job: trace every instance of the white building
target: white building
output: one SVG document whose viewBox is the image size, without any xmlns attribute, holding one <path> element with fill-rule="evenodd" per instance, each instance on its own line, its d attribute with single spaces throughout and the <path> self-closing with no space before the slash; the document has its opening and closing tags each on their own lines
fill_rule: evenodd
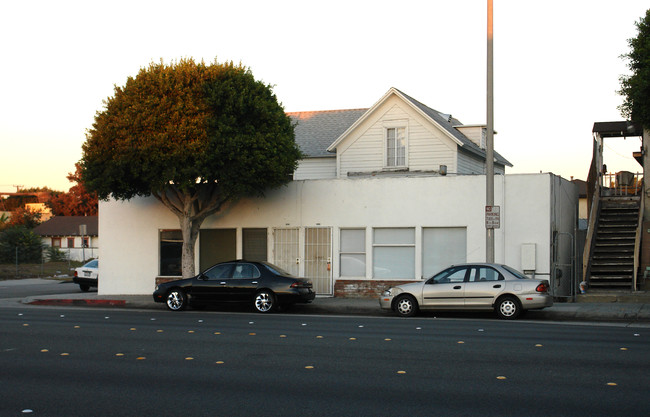
<svg viewBox="0 0 650 417">
<path fill-rule="evenodd" d="M 312 278 L 320 295 L 370 296 L 396 281 L 410 281 L 424 278 L 453 263 L 485 260 L 485 172 L 484 127 L 463 125 L 451 116 L 436 111 L 392 88 L 370 109 L 290 113 L 297 122 L 296 141 L 307 156 L 299 165 L 290 184 L 267 193 L 265 198 L 243 200 L 204 221 L 198 240 L 195 262 L 200 271 L 217 262 L 235 259 L 268 260 L 296 274 Z M 495 205 L 500 206 L 501 220 L 495 235 L 495 260 L 551 280 L 557 295 L 569 295 L 574 257 L 572 239 L 577 220 L 577 192 L 573 184 L 551 174 L 503 175 L 509 162 L 495 152 Z M 180 275 L 180 232 L 177 218 L 153 197 L 100 203 L 99 227 L 102 235 L 102 278 L 98 292 L 105 294 L 151 294 L 157 281 L 172 279 Z"/>
<path fill-rule="evenodd" d="M 98 236 L 98 216 L 55 216 L 34 228 L 34 232 L 41 236 L 44 247 L 52 247 L 58 249 L 64 253 L 70 260 L 82 262 L 98 256 L 99 237 Z"/>
</svg>

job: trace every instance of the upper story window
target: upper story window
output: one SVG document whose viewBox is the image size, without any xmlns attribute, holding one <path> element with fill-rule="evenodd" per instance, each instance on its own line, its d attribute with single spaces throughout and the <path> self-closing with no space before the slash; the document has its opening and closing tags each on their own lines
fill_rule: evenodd
<svg viewBox="0 0 650 417">
<path fill-rule="evenodd" d="M 390 127 L 386 129 L 386 167 L 390 168 L 397 167 L 406 167 L 406 127 Z"/>
</svg>

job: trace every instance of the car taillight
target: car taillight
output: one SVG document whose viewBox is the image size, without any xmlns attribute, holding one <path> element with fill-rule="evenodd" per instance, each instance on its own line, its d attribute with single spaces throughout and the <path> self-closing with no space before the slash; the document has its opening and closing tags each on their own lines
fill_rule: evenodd
<svg viewBox="0 0 650 417">
<path fill-rule="evenodd" d="M 541 283 L 536 287 L 536 291 L 542 293 L 548 292 L 548 285 L 545 283 Z"/>
<path fill-rule="evenodd" d="M 76 270 L 74 272 L 74 277 L 78 277 L 78 274 Z"/>
<path fill-rule="evenodd" d="M 312 286 L 311 282 L 306 282 L 296 281 L 290 285 L 290 288 L 308 288 Z"/>
</svg>

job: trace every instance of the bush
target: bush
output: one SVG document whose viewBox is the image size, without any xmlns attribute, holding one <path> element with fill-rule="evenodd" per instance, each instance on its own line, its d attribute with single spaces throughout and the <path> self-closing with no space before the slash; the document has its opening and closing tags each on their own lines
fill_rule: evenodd
<svg viewBox="0 0 650 417">
<path fill-rule="evenodd" d="M 16 262 L 20 263 L 31 262 L 37 263 L 41 261 L 43 249 L 43 245 L 41 241 L 41 237 L 29 229 L 23 226 L 16 226 L 3 230 L 0 234 L 0 262 L 11 263 Z"/>
<path fill-rule="evenodd" d="M 46 257 L 49 262 L 63 262 L 67 261 L 67 257 L 65 253 L 58 248 L 56 247 L 47 247 L 46 250 Z"/>
</svg>

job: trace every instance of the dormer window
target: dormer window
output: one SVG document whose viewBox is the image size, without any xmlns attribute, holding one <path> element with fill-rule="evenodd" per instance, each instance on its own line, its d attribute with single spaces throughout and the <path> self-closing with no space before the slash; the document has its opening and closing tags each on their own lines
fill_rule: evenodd
<svg viewBox="0 0 650 417">
<path fill-rule="evenodd" d="M 406 158 L 406 127 L 391 127 L 386 129 L 386 168 L 406 167 L 407 163 Z"/>
</svg>

